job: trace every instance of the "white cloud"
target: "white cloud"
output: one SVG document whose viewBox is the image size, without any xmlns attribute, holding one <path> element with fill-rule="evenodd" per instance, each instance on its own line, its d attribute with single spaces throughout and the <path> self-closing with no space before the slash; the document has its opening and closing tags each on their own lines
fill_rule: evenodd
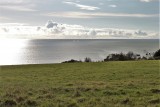
<svg viewBox="0 0 160 107">
<path fill-rule="evenodd" d="M 0 9 L 2 9 L 14 11 L 21 11 L 30 12 L 37 11 L 37 10 L 30 8 L 26 6 L 16 6 L 12 5 L 14 6 L 6 5 L 8 6 L 0 6 Z"/>
<path fill-rule="evenodd" d="M 29 24 L 25 23 L 0 23 L 0 26 L 27 26 Z"/>
<path fill-rule="evenodd" d="M 109 5 L 109 7 L 116 8 L 118 6 L 116 5 Z"/>
<path fill-rule="evenodd" d="M 54 12 L 50 13 L 43 14 L 41 15 L 48 16 L 57 17 L 72 18 L 97 18 L 112 17 L 134 17 L 138 18 L 151 17 L 157 17 L 160 15 L 158 14 L 136 14 L 122 13 L 109 13 L 97 12 L 91 13 L 93 12 Z"/>
<path fill-rule="evenodd" d="M 62 24 L 51 21 L 48 21 L 45 26 L 28 26 L 24 24 L 11 24 L 11 26 L 8 24 L 0 24 L 0 38 L 18 38 L 37 39 L 77 39 L 147 39 L 158 38 L 158 33 L 153 32 L 149 32 L 138 30 L 119 29 L 111 28 L 92 28 L 86 27 L 79 25 L 74 25 Z"/>
<path fill-rule="evenodd" d="M 96 10 L 101 8 L 93 6 L 84 5 L 72 2 L 65 2 L 67 1 L 63 2 L 63 3 L 75 6 L 81 9 L 86 10 Z"/>
<path fill-rule="evenodd" d="M 139 0 L 142 2 L 150 2 L 152 0 Z"/>
<path fill-rule="evenodd" d="M 28 2 L 30 0 L 0 0 L 0 4 L 19 4 Z"/>
<path fill-rule="evenodd" d="M 97 33 L 94 29 L 90 29 L 87 34 L 90 36 L 96 36 L 97 34 Z"/>
<path fill-rule="evenodd" d="M 11 18 L 0 16 L 0 20 L 7 20 Z"/>
<path fill-rule="evenodd" d="M 160 1 L 158 0 L 139 0 L 142 2 L 149 2 L 156 1 Z"/>
<path fill-rule="evenodd" d="M 93 17 L 85 13 L 81 12 L 53 12 L 51 13 L 41 14 L 45 16 L 57 17 L 70 18 L 93 18 Z"/>
<path fill-rule="evenodd" d="M 33 2 L 32 4 L 30 0 L 0 0 L 0 10 L 4 10 L 7 11 L 5 10 L 9 11 L 7 10 L 12 11 L 18 11 L 29 12 L 33 12 L 38 10 L 34 9 L 35 5 Z"/>
</svg>

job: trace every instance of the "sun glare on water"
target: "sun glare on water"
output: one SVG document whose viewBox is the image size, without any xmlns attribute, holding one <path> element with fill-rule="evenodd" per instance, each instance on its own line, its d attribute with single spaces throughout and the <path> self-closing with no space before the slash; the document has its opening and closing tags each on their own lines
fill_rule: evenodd
<svg viewBox="0 0 160 107">
<path fill-rule="evenodd" d="M 17 65 L 19 61 L 19 57 L 22 57 L 18 55 L 20 54 L 18 53 L 22 52 L 22 50 L 26 45 L 27 47 L 27 40 L 13 39 L 1 39 L 0 42 L 0 65 L 9 65 L 7 64 L 11 65 L 17 63 Z"/>
</svg>

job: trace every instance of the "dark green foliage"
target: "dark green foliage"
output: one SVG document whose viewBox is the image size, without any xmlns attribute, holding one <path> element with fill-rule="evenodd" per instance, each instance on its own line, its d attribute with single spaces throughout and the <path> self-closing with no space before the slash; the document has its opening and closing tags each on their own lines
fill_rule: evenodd
<svg viewBox="0 0 160 107">
<path fill-rule="evenodd" d="M 126 54 L 125 54 L 121 52 L 120 54 L 116 53 L 117 54 L 111 54 L 108 56 L 107 57 L 107 58 L 103 60 L 105 61 L 123 61 L 132 60 L 136 60 L 141 59 L 141 58 L 140 54 L 136 54 L 131 51 L 129 52 Z"/>
<path fill-rule="evenodd" d="M 129 60 L 135 59 L 135 56 L 133 52 L 131 51 L 127 53 L 126 56 L 128 59 Z"/>
<path fill-rule="evenodd" d="M 160 49 L 158 50 L 154 53 L 154 58 L 156 59 L 160 59 Z"/>
<path fill-rule="evenodd" d="M 92 62 L 91 58 L 87 57 L 84 59 L 84 62 Z"/>
<path fill-rule="evenodd" d="M 74 63 L 83 62 L 81 61 L 77 61 L 79 60 L 70 59 L 72 60 L 61 62 L 64 63 Z"/>
<path fill-rule="evenodd" d="M 139 54 L 135 54 L 134 52 L 130 51 L 126 54 L 122 53 L 123 52 L 119 53 L 115 53 L 114 55 L 114 53 L 107 56 L 104 60 L 105 62 L 108 61 L 123 61 L 138 60 L 151 60 L 160 59 L 160 48 L 159 50 L 154 53 L 155 54 L 147 52 L 146 51 L 146 56 L 141 57 L 141 55 Z M 71 60 L 62 62 L 63 63 L 73 63 L 82 62 L 80 59 L 80 61 L 72 59 Z M 91 58 L 87 57 L 84 59 L 84 62 L 92 62 Z M 103 61 L 98 61 L 101 62 Z"/>
</svg>

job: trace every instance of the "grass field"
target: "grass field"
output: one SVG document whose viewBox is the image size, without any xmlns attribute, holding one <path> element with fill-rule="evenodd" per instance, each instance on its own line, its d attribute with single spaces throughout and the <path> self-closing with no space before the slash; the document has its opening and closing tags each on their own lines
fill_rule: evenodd
<svg viewBox="0 0 160 107">
<path fill-rule="evenodd" d="M 159 61 L 130 61 L 120 62 L 108 62 L 86 63 L 73 63 L 57 64 L 35 65 L 4 66 L 0 67 L 0 107 L 14 106 L 19 107 L 29 107 L 33 106 L 48 107 L 160 107 L 160 81 L 159 68 L 160 64 Z"/>
</svg>

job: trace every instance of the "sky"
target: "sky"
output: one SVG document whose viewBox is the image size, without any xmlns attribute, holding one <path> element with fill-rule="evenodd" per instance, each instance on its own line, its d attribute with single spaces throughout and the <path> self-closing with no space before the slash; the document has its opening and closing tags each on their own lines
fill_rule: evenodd
<svg viewBox="0 0 160 107">
<path fill-rule="evenodd" d="M 38 39 L 155 39 L 159 38 L 159 0 L 0 0 L 0 38 L 17 38 Z"/>
</svg>

